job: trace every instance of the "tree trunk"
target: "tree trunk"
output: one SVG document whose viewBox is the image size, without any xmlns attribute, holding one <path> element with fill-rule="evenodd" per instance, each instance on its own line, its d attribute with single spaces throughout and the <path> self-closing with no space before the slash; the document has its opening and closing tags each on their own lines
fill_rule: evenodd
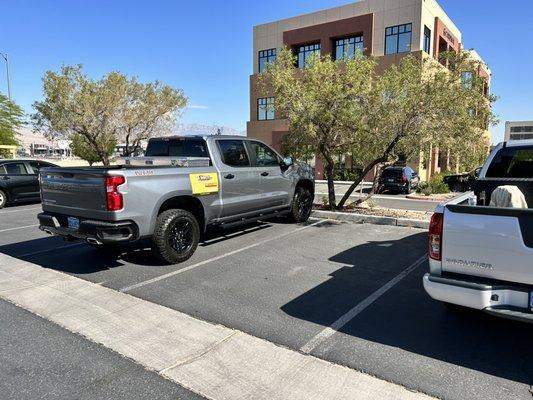
<svg viewBox="0 0 533 400">
<path fill-rule="evenodd" d="M 339 203 L 337 207 L 338 209 L 342 209 L 349 198 L 358 185 L 361 184 L 364 178 L 374 167 L 375 166 L 380 163 L 380 159 L 376 160 L 375 160 L 364 168 L 361 174 L 357 180 L 353 182 L 353 183 L 349 188 Z M 375 179 L 374 182 L 375 184 Z M 358 204 L 360 203 L 359 201 Z"/>
<path fill-rule="evenodd" d="M 339 203 L 337 208 L 342 209 L 352 193 L 356 188 L 362 181 L 367 174 L 378 164 L 387 162 L 390 155 L 392 151 L 395 147 L 403 135 L 403 131 L 398 134 L 395 137 L 389 144 L 383 153 L 383 155 L 377 159 L 371 162 L 363 171 L 359 179 L 352 184 Z M 375 176 L 373 187 L 371 191 L 371 195 L 366 197 L 364 201 L 368 200 L 373 193 L 375 186 L 379 183 Z M 360 198 L 356 203 L 359 204 L 362 202 Z M 379 172 L 377 176 L 379 179 Z"/>
<path fill-rule="evenodd" d="M 327 181 L 328 191 L 328 198 L 329 208 L 333 210 L 334 209 L 336 208 L 336 201 L 334 181 L 334 165 L 332 162 L 326 161 L 325 166 L 325 173 Z"/>
<path fill-rule="evenodd" d="M 100 157 L 104 166 L 108 166 L 110 165 L 110 161 L 109 156 L 107 153 L 104 153 L 100 155 Z"/>
</svg>

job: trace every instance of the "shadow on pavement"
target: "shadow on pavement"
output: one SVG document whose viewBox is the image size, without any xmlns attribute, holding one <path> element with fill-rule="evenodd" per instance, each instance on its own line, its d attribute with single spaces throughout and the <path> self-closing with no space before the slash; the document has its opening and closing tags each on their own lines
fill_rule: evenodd
<svg viewBox="0 0 533 400">
<path fill-rule="evenodd" d="M 66 242 L 58 237 L 49 236 L 42 238 L 9 244 L 0 246 L 0 252 L 16 258 L 20 258 L 44 267 L 68 273 L 79 274 L 88 274 L 123 266 L 127 263 L 151 267 L 160 267 L 164 266 L 151 251 L 151 243 L 147 238 L 131 244 L 125 244 L 113 247 L 102 247 L 94 248 L 81 241 Z M 252 232 L 270 228 L 272 224 L 264 222 L 254 222 L 243 226 L 226 229 L 214 228 L 207 231 L 199 246 L 206 247 L 225 241 L 237 238 Z"/>
<path fill-rule="evenodd" d="M 422 285 L 422 277 L 427 269 L 427 263 L 424 263 L 340 330 L 343 334 L 388 346 L 492 375 L 530 385 L 533 381 L 533 325 L 498 318 L 473 310 L 450 310 L 442 304 L 431 299 L 425 292 Z M 353 248 L 333 256 L 328 260 L 346 265 L 333 273 L 328 281 L 308 291 L 280 308 L 291 316 L 327 327 L 412 263 L 423 253 L 427 234 L 418 234 L 395 241 L 371 242 Z M 336 361 L 350 364 L 350 357 L 353 343 L 346 338 L 337 336 L 328 340 L 332 351 L 339 351 L 345 359 Z M 341 344 L 334 339 L 341 340 Z"/>
</svg>

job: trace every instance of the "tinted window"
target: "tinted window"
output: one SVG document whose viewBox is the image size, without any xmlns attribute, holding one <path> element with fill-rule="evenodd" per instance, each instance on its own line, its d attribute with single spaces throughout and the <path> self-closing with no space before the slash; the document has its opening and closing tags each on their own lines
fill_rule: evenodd
<svg viewBox="0 0 533 400">
<path fill-rule="evenodd" d="M 218 143 L 220 150 L 223 162 L 227 165 L 236 167 L 249 166 L 250 162 L 245 148 L 243 140 L 219 140 Z"/>
<path fill-rule="evenodd" d="M 385 33 L 385 54 L 391 54 L 409 52 L 411 51 L 412 29 L 412 24 L 408 24 L 400 25 L 386 28 Z"/>
<path fill-rule="evenodd" d="M 261 143 L 257 142 L 251 142 L 250 146 L 255 157 L 255 164 L 258 166 L 280 166 L 280 161 L 276 153 L 271 149 L 267 146 Z"/>
<path fill-rule="evenodd" d="M 31 161 L 29 162 L 30 168 L 34 174 L 38 174 L 39 170 L 42 168 L 50 167 L 54 165 L 46 163 L 43 162 Z"/>
<path fill-rule="evenodd" d="M 261 73 L 265 71 L 267 67 L 267 65 L 275 61 L 276 59 L 276 49 L 271 49 L 267 50 L 259 51 L 259 64 L 258 62 L 259 69 L 259 73 Z"/>
<path fill-rule="evenodd" d="M 321 47 L 320 43 L 316 43 L 316 44 L 307 45 L 298 47 L 297 52 L 297 62 L 298 68 L 305 68 L 307 63 L 307 60 L 314 54 L 318 54 L 319 56 L 321 51 Z"/>
<path fill-rule="evenodd" d="M 275 103 L 274 96 L 269 98 L 258 98 L 258 121 L 267 120 L 275 120 L 275 106 L 274 101 Z"/>
<path fill-rule="evenodd" d="M 399 169 L 385 169 L 382 174 L 384 178 L 385 177 L 390 177 L 388 178 L 395 177 L 402 177 L 403 175 L 403 171 Z"/>
<path fill-rule="evenodd" d="M 364 48 L 363 37 L 362 35 L 343 39 L 336 40 L 335 45 L 335 56 L 336 60 L 338 60 L 354 58 L 357 52 L 363 52 Z"/>
<path fill-rule="evenodd" d="M 494 158 L 490 166 L 486 175 L 487 177 L 498 178 L 533 178 L 533 147 L 517 148 L 508 147 L 500 150 Z"/>
<path fill-rule="evenodd" d="M 23 163 L 9 163 L 4 165 L 8 175 L 10 174 L 17 175 L 24 175 L 28 174 Z"/>
<path fill-rule="evenodd" d="M 7 173 L 5 168 L 4 165 L 0 165 L 0 175 L 5 175 Z"/>
<path fill-rule="evenodd" d="M 174 139 L 170 140 L 160 140 L 150 141 L 145 155 L 148 157 L 166 156 L 179 157 L 209 157 L 209 155 L 206 144 L 204 140 L 178 139 Z"/>
</svg>

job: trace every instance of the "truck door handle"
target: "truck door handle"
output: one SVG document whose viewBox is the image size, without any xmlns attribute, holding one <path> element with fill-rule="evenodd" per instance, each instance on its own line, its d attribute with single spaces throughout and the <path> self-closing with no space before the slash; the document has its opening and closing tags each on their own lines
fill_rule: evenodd
<svg viewBox="0 0 533 400">
<path fill-rule="evenodd" d="M 228 174 L 223 177 L 226 179 L 232 179 L 236 177 L 232 174 Z"/>
<path fill-rule="evenodd" d="M 265 177 L 269 175 L 269 173 L 268 172 L 264 172 L 260 174 L 262 175 L 261 176 Z"/>
</svg>

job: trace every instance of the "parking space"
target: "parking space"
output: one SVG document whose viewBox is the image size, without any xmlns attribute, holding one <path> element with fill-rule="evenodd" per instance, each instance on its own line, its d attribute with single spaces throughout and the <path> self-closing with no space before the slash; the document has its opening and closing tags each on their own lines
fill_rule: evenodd
<svg viewBox="0 0 533 400">
<path fill-rule="evenodd" d="M 56 269 L 185 313 L 195 317 L 227 326 L 293 349 L 311 354 L 441 398 L 462 399 L 531 398 L 530 383 L 533 377 L 533 352 L 528 344 L 533 332 L 530 325 L 497 319 L 475 312 L 456 313 L 429 299 L 421 286 L 421 277 L 428 267 L 424 257 L 426 250 L 426 232 L 415 229 L 385 226 L 341 224 L 324 221 L 312 221 L 305 225 L 293 225 L 274 220 L 226 232 L 212 232 L 190 260 L 180 265 L 163 266 L 153 260 L 147 242 L 112 253 L 100 252 L 84 244 L 66 242 L 43 234 L 35 226 L 38 206 L 29 205 L 0 210 L 0 252 L 49 268 Z"/>
</svg>

